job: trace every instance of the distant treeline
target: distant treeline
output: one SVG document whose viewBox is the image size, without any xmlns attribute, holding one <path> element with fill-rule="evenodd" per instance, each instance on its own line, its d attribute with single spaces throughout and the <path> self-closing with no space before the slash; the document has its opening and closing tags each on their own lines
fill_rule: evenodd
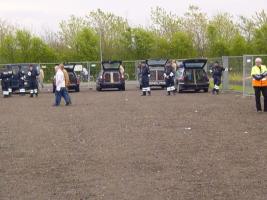
<svg viewBox="0 0 267 200">
<path fill-rule="evenodd" d="M 159 7 L 151 9 L 151 25 L 148 27 L 131 27 L 126 19 L 108 12 L 104 12 L 100 9 L 90 12 L 86 16 L 82 17 L 71 16 L 68 20 L 60 22 L 58 32 L 54 32 L 43 30 L 41 35 L 33 35 L 31 31 L 19 28 L 12 25 L 5 21 L 0 19 L 0 63 L 44 62 L 75 61 L 83 61 L 100 60 L 100 42 L 102 49 L 104 59 L 136 60 L 150 58 L 177 58 L 200 57 L 218 57 L 224 55 L 263 54 L 267 54 L 267 15 L 264 10 L 254 13 L 249 17 L 239 16 L 234 18 L 230 13 L 219 13 L 210 18 L 196 6 L 190 6 L 187 12 L 181 15 L 169 12 Z"/>
</svg>

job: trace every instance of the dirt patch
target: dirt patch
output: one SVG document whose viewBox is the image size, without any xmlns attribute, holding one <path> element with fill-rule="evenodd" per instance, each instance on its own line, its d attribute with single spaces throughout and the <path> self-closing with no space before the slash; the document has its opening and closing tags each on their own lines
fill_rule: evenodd
<svg viewBox="0 0 267 200">
<path fill-rule="evenodd" d="M 141 97 L 136 89 L 132 87 L 125 92 L 114 91 L 110 92 L 100 92 L 83 90 L 79 93 L 71 93 L 73 105 L 69 107 L 62 106 L 57 108 L 53 107 L 53 94 L 43 93 L 37 98 L 15 96 L 9 99 L 0 98 L 0 108 L 1 112 L 0 121 L 0 199 L 71 199 L 96 200 L 100 199 L 115 200 L 161 200 L 166 199 L 175 200 L 179 199 L 186 200 L 192 199 L 205 200 L 209 199 L 246 200 L 256 199 L 265 200 L 267 196 L 267 133 L 266 124 L 261 121 L 266 120 L 267 115 L 255 113 L 254 98 L 245 98 L 235 94 L 224 94 L 217 96 L 201 93 L 185 93 L 169 97 L 162 90 L 152 91 L 152 97 Z"/>
</svg>

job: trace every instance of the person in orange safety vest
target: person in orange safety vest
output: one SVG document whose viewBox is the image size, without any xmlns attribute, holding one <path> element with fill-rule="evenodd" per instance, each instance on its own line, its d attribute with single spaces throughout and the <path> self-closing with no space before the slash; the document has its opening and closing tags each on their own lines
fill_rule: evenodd
<svg viewBox="0 0 267 200">
<path fill-rule="evenodd" d="M 264 112 L 267 112 L 267 69 L 265 65 L 262 65 L 262 59 L 260 58 L 256 58 L 255 63 L 256 65 L 252 67 L 251 73 L 252 79 L 252 84 L 255 92 L 256 106 L 257 112 L 262 112 L 261 101 L 261 92 L 264 98 Z"/>
</svg>

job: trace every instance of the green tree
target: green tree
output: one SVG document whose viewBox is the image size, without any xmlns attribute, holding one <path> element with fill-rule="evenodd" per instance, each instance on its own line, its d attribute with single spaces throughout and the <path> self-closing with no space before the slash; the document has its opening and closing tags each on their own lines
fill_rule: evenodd
<svg viewBox="0 0 267 200">
<path fill-rule="evenodd" d="M 255 31 L 255 35 L 253 41 L 253 48 L 254 48 L 253 50 L 255 54 L 266 54 L 267 50 L 267 23 L 263 25 L 261 25 L 263 26 Z"/>
<path fill-rule="evenodd" d="M 99 51 L 98 46 L 99 40 L 98 36 L 96 32 L 89 28 L 83 28 L 77 35 L 74 41 L 75 41 L 76 48 L 75 46 L 76 59 L 85 61 L 92 60 L 97 60 L 99 57 Z"/>
<path fill-rule="evenodd" d="M 187 34 L 183 32 L 176 32 L 173 36 L 170 43 L 170 56 L 173 58 L 186 58 L 195 56 L 196 52 L 194 50 L 192 38 Z"/>
</svg>

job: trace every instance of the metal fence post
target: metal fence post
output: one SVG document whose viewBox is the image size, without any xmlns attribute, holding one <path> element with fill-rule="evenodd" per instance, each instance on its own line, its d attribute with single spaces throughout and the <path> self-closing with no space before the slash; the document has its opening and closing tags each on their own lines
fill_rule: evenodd
<svg viewBox="0 0 267 200">
<path fill-rule="evenodd" d="M 223 66 L 225 69 L 225 70 L 223 74 L 223 90 L 229 90 L 229 57 L 227 56 L 223 56 L 222 58 Z"/>
</svg>

